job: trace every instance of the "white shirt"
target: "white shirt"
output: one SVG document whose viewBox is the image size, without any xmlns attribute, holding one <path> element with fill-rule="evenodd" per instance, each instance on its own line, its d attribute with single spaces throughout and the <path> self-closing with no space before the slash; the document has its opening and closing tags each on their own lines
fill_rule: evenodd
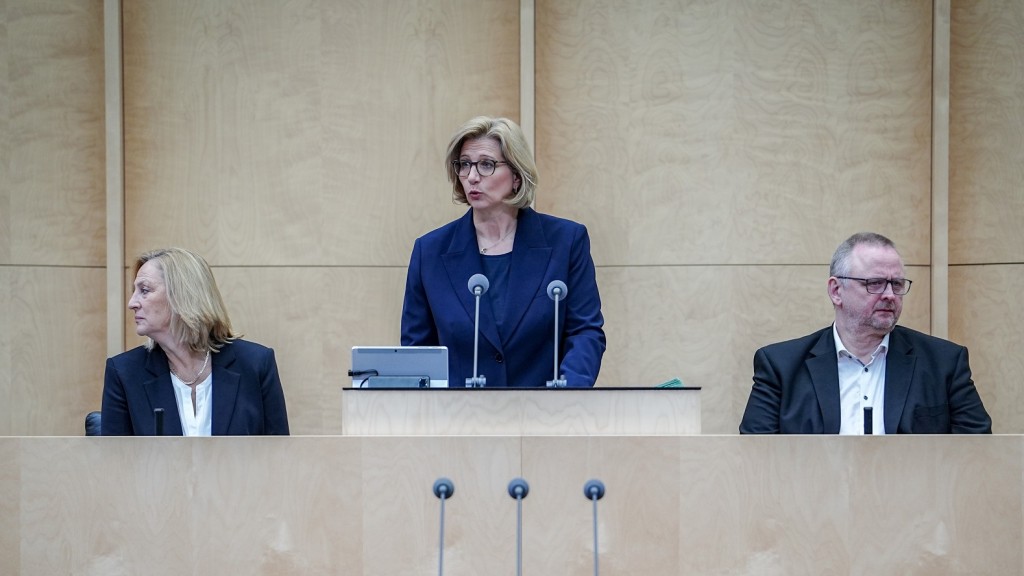
<svg viewBox="0 0 1024 576">
<path fill-rule="evenodd" d="M 872 433 L 876 435 L 885 435 L 884 422 L 884 383 L 889 334 L 886 334 L 882 341 L 872 354 L 869 362 L 865 364 L 847 350 L 833 323 L 833 331 L 836 348 L 840 393 L 841 415 L 840 435 L 864 435 L 864 407 L 872 407 Z"/>
<path fill-rule="evenodd" d="M 184 436 L 212 436 L 212 373 L 196 386 L 196 407 L 193 411 L 191 388 L 172 373 L 171 378 L 177 402 L 180 421 Z"/>
</svg>

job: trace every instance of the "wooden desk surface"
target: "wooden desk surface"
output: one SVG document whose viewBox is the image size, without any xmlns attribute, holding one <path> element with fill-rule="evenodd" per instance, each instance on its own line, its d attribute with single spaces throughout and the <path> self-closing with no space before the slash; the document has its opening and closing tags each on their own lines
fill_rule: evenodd
<svg viewBox="0 0 1024 576">
<path fill-rule="evenodd" d="M 342 429 L 344 435 L 418 435 L 435 436 L 454 435 L 541 436 L 564 435 L 672 435 L 699 434 L 701 430 L 700 388 L 517 388 L 503 389 L 473 388 L 419 389 L 346 389 L 342 393 Z"/>
</svg>

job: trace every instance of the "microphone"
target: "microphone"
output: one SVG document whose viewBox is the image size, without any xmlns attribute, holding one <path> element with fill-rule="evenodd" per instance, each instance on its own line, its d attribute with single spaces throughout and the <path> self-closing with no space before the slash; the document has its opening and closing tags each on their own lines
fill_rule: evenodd
<svg viewBox="0 0 1024 576">
<path fill-rule="evenodd" d="M 164 436 L 164 408 L 157 408 L 152 412 L 154 413 L 155 433 L 156 436 Z"/>
<path fill-rule="evenodd" d="M 567 294 L 567 288 L 564 282 L 557 280 L 552 280 L 547 287 L 547 293 L 550 299 L 554 300 L 554 353 L 553 362 L 554 364 L 552 380 L 546 383 L 547 387 L 567 387 L 567 382 L 563 374 L 559 379 L 558 367 L 559 369 L 559 355 L 558 351 L 559 337 L 559 301 L 564 299 Z"/>
<path fill-rule="evenodd" d="M 605 492 L 605 486 L 599 479 L 592 479 L 586 482 L 583 490 L 585 497 L 593 502 L 593 522 L 594 544 L 594 575 L 598 576 L 599 573 L 598 554 L 599 547 L 598 542 L 598 522 L 597 501 L 603 497 Z"/>
<path fill-rule="evenodd" d="M 489 282 L 485 275 L 477 273 L 471 276 L 468 282 L 469 291 L 474 295 L 475 301 L 474 338 L 473 363 L 473 376 L 466 379 L 466 387 L 484 387 L 486 384 L 486 377 L 478 373 L 479 326 L 480 298 L 489 289 Z"/>
<path fill-rule="evenodd" d="M 454 494 L 454 486 L 451 480 L 442 476 L 436 480 L 433 486 L 433 493 L 441 500 L 440 511 L 440 520 L 439 561 L 439 576 L 443 576 L 444 529 L 445 523 L 445 500 Z"/>
<path fill-rule="evenodd" d="M 529 494 L 529 486 L 525 479 L 518 477 L 510 481 L 508 488 L 509 495 L 517 501 L 517 550 L 516 555 L 517 567 L 516 576 L 521 576 L 522 572 L 521 568 L 522 560 L 522 500 Z"/>
<path fill-rule="evenodd" d="M 873 435 L 873 407 L 863 407 L 864 423 L 864 435 Z"/>
</svg>

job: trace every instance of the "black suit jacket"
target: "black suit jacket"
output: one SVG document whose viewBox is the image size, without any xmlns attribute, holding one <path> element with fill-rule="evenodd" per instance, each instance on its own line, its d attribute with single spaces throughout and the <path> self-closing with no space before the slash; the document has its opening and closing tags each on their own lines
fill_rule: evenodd
<svg viewBox="0 0 1024 576">
<path fill-rule="evenodd" d="M 289 434 L 286 406 L 273 350 L 252 342 L 236 339 L 211 356 L 213 380 L 211 434 L 216 435 L 252 435 Z M 164 408 L 164 434 L 179 436 L 183 434 L 166 355 L 157 344 L 150 351 L 141 346 L 108 359 L 106 364 L 101 423 L 103 435 L 155 435 L 154 408 Z"/>
<path fill-rule="evenodd" d="M 972 381 L 967 349 L 962 346 L 897 325 L 890 335 L 884 386 L 884 424 L 886 433 L 932 434 L 939 433 L 991 433 L 991 420 Z M 755 353 L 753 385 L 739 430 L 745 433 L 838 434 L 841 420 L 837 353 L 831 326 L 808 336 L 763 347 Z"/>
</svg>

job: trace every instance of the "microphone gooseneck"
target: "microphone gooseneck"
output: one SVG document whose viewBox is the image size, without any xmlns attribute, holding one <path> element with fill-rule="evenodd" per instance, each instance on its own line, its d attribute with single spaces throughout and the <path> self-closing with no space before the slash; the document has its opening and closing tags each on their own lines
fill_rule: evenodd
<svg viewBox="0 0 1024 576">
<path fill-rule="evenodd" d="M 508 492 L 510 496 L 517 501 L 517 539 L 516 550 L 517 576 L 521 576 L 522 558 L 522 500 L 529 494 L 529 486 L 525 479 L 518 477 L 511 480 L 508 486 Z"/>
<path fill-rule="evenodd" d="M 560 333 L 559 328 L 559 302 L 565 298 L 567 294 L 567 288 L 564 282 L 556 279 L 551 281 L 547 287 L 547 293 L 549 298 L 554 301 L 554 320 L 553 324 L 554 332 L 553 375 L 552 379 L 546 383 L 547 387 L 567 387 L 567 382 L 563 374 L 559 379 L 559 337 Z"/>
<path fill-rule="evenodd" d="M 598 520 L 598 512 L 597 501 L 603 497 L 605 493 L 605 486 L 599 479 L 591 479 L 585 483 L 583 493 L 588 500 L 592 500 L 593 510 L 594 568 L 594 575 L 598 576 L 599 572 L 599 563 Z"/>
<path fill-rule="evenodd" d="M 454 486 L 451 480 L 442 476 L 436 480 L 433 486 L 433 493 L 441 500 L 440 507 L 439 549 L 439 576 L 443 576 L 444 532 L 445 534 L 445 501 L 454 494 Z"/>
<path fill-rule="evenodd" d="M 473 368 L 473 373 L 471 377 L 466 379 L 466 387 L 482 387 L 486 385 L 486 379 L 483 375 L 478 373 L 479 330 L 480 298 L 489 289 L 489 282 L 485 275 L 477 273 L 471 276 L 468 282 L 468 288 L 473 295 L 475 300 L 474 331 Z"/>
</svg>

